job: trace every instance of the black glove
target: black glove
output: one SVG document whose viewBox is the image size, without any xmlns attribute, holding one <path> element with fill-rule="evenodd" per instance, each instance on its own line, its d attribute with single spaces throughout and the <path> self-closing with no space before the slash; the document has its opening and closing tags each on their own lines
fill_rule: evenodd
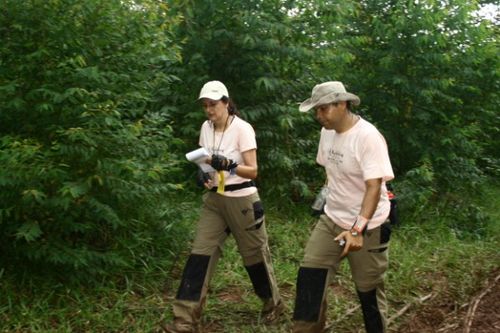
<svg viewBox="0 0 500 333">
<path fill-rule="evenodd" d="M 239 165 L 237 163 L 230 159 L 228 159 L 222 155 L 218 155 L 214 154 L 212 157 L 211 162 L 211 166 L 218 171 L 223 171 L 221 170 L 229 171 L 235 168 Z"/>
<path fill-rule="evenodd" d="M 203 172 L 202 170 L 198 170 L 196 181 L 197 185 L 203 188 L 205 188 L 205 183 L 207 183 L 211 178 L 209 174 L 210 173 Z"/>
</svg>

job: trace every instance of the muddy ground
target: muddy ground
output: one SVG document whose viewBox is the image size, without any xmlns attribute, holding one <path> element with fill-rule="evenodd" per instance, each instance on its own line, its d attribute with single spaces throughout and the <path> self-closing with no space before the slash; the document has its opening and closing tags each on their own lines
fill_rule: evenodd
<svg viewBox="0 0 500 333">
<path fill-rule="evenodd" d="M 407 333 L 500 333 L 500 271 L 496 271 L 485 284 L 485 285 L 468 303 L 458 306 L 455 303 L 452 299 L 441 298 L 438 300 L 429 299 L 408 312 L 412 313 L 397 330 L 397 332 Z"/>
</svg>

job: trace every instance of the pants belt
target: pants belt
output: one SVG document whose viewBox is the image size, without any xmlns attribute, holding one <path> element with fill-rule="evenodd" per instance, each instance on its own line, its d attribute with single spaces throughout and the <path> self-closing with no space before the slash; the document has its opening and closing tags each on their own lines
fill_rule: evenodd
<svg viewBox="0 0 500 333">
<path fill-rule="evenodd" d="M 226 185 L 225 187 L 225 191 L 234 191 L 245 188 L 252 187 L 256 186 L 254 181 L 248 181 L 246 182 L 242 182 L 244 183 Z M 210 190 L 210 191 L 215 192 L 217 191 L 217 187 L 212 187 Z"/>
</svg>

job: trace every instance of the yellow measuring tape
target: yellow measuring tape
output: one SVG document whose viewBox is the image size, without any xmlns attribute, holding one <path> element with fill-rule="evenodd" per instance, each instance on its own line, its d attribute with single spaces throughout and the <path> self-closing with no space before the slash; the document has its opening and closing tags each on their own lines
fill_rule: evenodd
<svg viewBox="0 0 500 333">
<path fill-rule="evenodd" d="M 225 182 L 224 171 L 219 171 L 218 174 L 218 184 L 217 193 L 222 194 L 224 193 L 225 189 Z"/>
</svg>

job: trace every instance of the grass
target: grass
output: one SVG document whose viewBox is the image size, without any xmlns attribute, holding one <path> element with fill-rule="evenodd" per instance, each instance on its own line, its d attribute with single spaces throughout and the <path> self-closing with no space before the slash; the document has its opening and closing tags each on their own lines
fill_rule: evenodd
<svg viewBox="0 0 500 333">
<path fill-rule="evenodd" d="M 153 332 L 161 320 L 171 318 L 171 304 L 189 248 L 188 244 L 174 266 L 170 267 L 166 259 L 148 263 L 136 271 L 115 273 L 100 280 L 92 279 L 69 282 L 60 277 L 33 277 L 22 279 L 0 268 L 0 332 Z M 490 185 L 480 198 L 484 210 L 490 218 L 486 235 L 482 238 L 460 238 L 438 218 L 418 225 L 403 220 L 403 225 L 394 231 L 391 239 L 390 266 L 386 280 L 391 316 L 407 304 L 425 295 L 432 293 L 434 299 L 451 299 L 457 305 L 464 304 L 481 286 L 481 282 L 493 271 L 498 269 L 499 222 L 500 216 L 497 199 L 500 195 L 500 187 Z M 233 239 L 228 240 L 213 279 L 203 318 L 205 332 L 288 332 L 293 308 L 296 275 L 307 239 L 315 221 L 308 213 L 308 207 L 280 209 L 268 203 L 267 221 L 274 266 L 281 293 L 288 307 L 288 312 L 279 325 L 270 327 L 259 324 L 260 302 L 254 293 Z M 337 332 L 358 332 L 362 324 L 362 320 L 347 264 L 343 263 L 329 290 L 328 318 Z M 396 319 L 390 327 L 395 333 L 411 313 L 411 308 L 410 312 Z M 192 224 L 196 214 L 192 214 L 186 224 Z"/>
</svg>

